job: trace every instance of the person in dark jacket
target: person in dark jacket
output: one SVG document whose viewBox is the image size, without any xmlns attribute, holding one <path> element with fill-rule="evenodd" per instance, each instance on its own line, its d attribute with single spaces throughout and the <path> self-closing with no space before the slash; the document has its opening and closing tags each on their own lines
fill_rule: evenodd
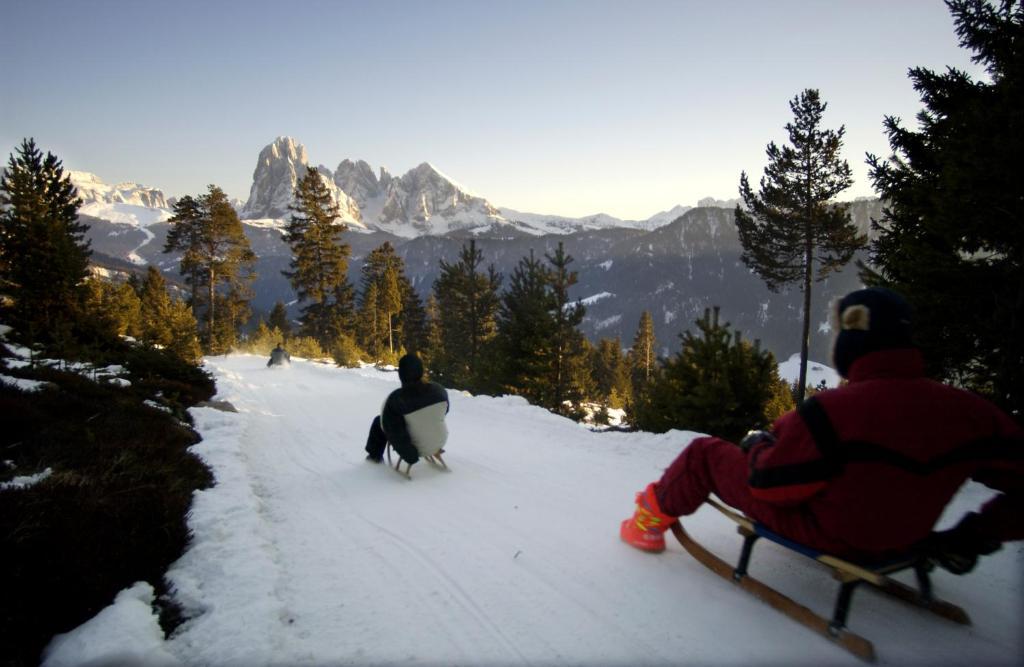
<svg viewBox="0 0 1024 667">
<path fill-rule="evenodd" d="M 712 437 L 696 438 L 660 477 L 637 496 L 636 515 L 620 524 L 620 537 L 632 546 L 653 552 L 665 549 L 663 533 L 680 516 L 693 514 L 712 493 L 777 533 L 815 549 L 848 558 L 864 560 L 883 558 L 930 541 L 939 554 L 938 562 L 952 571 L 969 571 L 979 555 L 995 551 L 1003 541 L 1024 539 L 1024 434 L 1016 422 L 981 397 L 925 378 L 923 358 L 911 342 L 910 307 L 898 294 L 878 287 L 852 292 L 836 304 L 837 333 L 832 356 L 838 372 L 850 382 L 844 386 L 815 394 L 793 411 L 781 416 L 768 432 L 751 433 L 740 446 Z M 953 530 L 931 533 L 948 501 L 969 478 L 1000 492 L 976 513 L 967 514 Z"/>
<path fill-rule="evenodd" d="M 283 365 L 286 363 L 290 364 L 290 355 L 283 347 L 282 343 L 278 343 L 276 347 L 272 351 L 266 367 Z"/>
<path fill-rule="evenodd" d="M 448 436 L 445 418 L 449 408 L 447 392 L 440 384 L 423 381 L 424 369 L 421 359 L 412 352 L 400 358 L 398 372 L 402 386 L 389 394 L 382 407 L 381 414 L 373 419 L 366 445 L 367 459 L 379 463 L 382 459 L 388 441 L 400 457 L 410 465 L 416 463 L 420 456 L 433 456 L 442 451 Z"/>
</svg>

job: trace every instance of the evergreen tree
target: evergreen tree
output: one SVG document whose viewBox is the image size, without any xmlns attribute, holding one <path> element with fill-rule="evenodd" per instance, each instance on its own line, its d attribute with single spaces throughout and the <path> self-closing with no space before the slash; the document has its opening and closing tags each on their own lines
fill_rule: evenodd
<svg viewBox="0 0 1024 667">
<path fill-rule="evenodd" d="M 628 355 L 628 361 L 631 371 L 631 382 L 636 389 L 646 386 L 652 379 L 657 370 L 656 338 L 654 332 L 653 320 L 649 311 L 645 310 L 642 314 L 632 346 Z"/>
<path fill-rule="evenodd" d="M 737 442 L 748 430 L 767 427 L 770 421 L 768 412 L 777 396 L 774 391 L 780 382 L 774 356 L 769 352 L 760 350 L 759 344 L 743 341 L 739 331 L 731 332 L 728 323 L 719 323 L 719 311 L 717 306 L 713 312 L 709 309 L 696 324 L 699 331 L 697 335 L 688 330 L 681 335 L 682 349 L 678 355 L 670 359 L 650 390 L 649 401 L 638 414 L 637 426 L 645 430 L 661 432 L 674 428 L 708 433 Z"/>
<path fill-rule="evenodd" d="M 915 309 L 915 341 L 923 351 L 931 374 L 986 395 L 1020 421 L 1024 421 L 1024 186 L 1022 114 L 1024 107 L 1024 7 L 1019 0 L 959 0 L 949 3 L 961 46 L 973 52 L 972 60 L 985 67 L 989 80 L 973 80 L 967 73 L 951 68 L 941 74 L 924 68 L 911 69 L 909 76 L 923 103 L 916 131 L 903 127 L 899 118 L 887 117 L 884 123 L 893 155 L 887 162 L 869 154 L 870 176 L 885 205 L 883 217 L 875 225 L 878 234 L 870 250 L 874 273 L 868 271 L 864 281 L 884 284 L 903 294 Z"/>
<path fill-rule="evenodd" d="M 164 252 L 181 251 L 180 271 L 192 289 L 191 304 L 194 312 L 201 312 L 204 327 L 201 333 L 204 346 L 209 352 L 216 354 L 226 352 L 237 338 L 237 331 L 248 317 L 248 301 L 251 296 L 249 287 L 254 277 L 252 269 L 256 259 L 237 215 L 223 190 L 211 184 L 206 194 L 183 204 L 185 197 L 176 204 Z"/>
<path fill-rule="evenodd" d="M 641 316 L 632 346 L 627 356 L 630 371 L 631 391 L 627 405 L 628 420 L 635 423 L 639 420 L 637 415 L 645 410 L 650 400 L 649 390 L 658 377 L 660 372 L 656 351 L 657 345 L 654 333 L 653 320 L 649 311 L 645 310 Z"/>
<path fill-rule="evenodd" d="M 848 205 L 834 202 L 834 198 L 853 184 L 849 165 L 839 157 L 845 129 L 842 125 L 837 131 L 821 129 L 821 120 L 827 105 L 821 101 L 818 90 L 806 89 L 789 103 L 795 119 L 786 125 L 790 145 L 780 147 L 771 141 L 766 150 L 769 162 L 756 195 L 753 191 L 745 172 L 741 174 L 740 192 L 744 205 L 736 207 L 736 222 L 743 251 L 741 258 L 746 265 L 758 273 L 772 291 L 778 291 L 783 285 L 797 283 L 803 294 L 803 323 L 801 341 L 801 363 L 797 389 L 798 400 L 802 401 L 805 387 L 810 330 L 812 283 L 843 267 L 866 242 L 849 219 Z"/>
<path fill-rule="evenodd" d="M 44 157 L 32 139 L 25 139 L 10 157 L 7 166 L 0 175 L 0 286 L 11 298 L 9 321 L 23 336 L 46 342 L 66 340 L 76 322 L 84 294 L 84 282 L 88 273 L 89 243 L 83 238 L 88 227 L 78 221 L 77 210 L 81 203 L 58 158 L 49 152 Z"/>
<path fill-rule="evenodd" d="M 404 340 L 406 336 L 404 326 L 413 316 L 406 317 L 405 308 L 409 307 L 417 311 L 422 309 L 422 305 L 415 296 L 413 289 L 404 272 L 404 263 L 389 241 L 369 253 L 361 269 L 361 284 L 362 290 L 357 327 L 360 346 L 378 360 L 386 359 L 394 363 L 401 354 L 401 346 L 394 343 Z M 413 328 L 422 327 L 420 323 L 413 324 Z"/>
<path fill-rule="evenodd" d="M 197 324 L 190 308 L 182 301 L 171 297 L 168 291 L 166 281 L 161 273 L 155 267 L 149 266 L 145 277 L 139 284 L 140 317 L 139 338 L 143 343 L 168 349 L 187 362 L 194 364 L 199 362 L 201 354 L 197 336 Z"/>
<path fill-rule="evenodd" d="M 347 272 L 350 246 L 340 240 L 347 226 L 338 222 L 340 213 L 320 174 L 313 168 L 307 167 L 306 173 L 296 186 L 294 203 L 289 207 L 292 213 L 284 238 L 292 250 L 291 271 L 281 272 L 289 279 L 301 302 L 308 303 L 302 310 L 302 333 L 316 338 L 326 349 L 341 332 L 339 328 L 351 319 L 351 303 L 345 296 L 348 283 Z"/>
<path fill-rule="evenodd" d="M 359 336 L 358 341 L 361 347 L 369 353 L 374 360 L 380 360 L 383 356 L 383 346 L 380 332 L 382 328 L 379 312 L 379 288 L 376 282 L 371 282 L 363 288 L 362 303 L 359 309 L 358 324 L 357 331 Z"/>
<path fill-rule="evenodd" d="M 502 370 L 499 375 L 501 388 L 525 396 L 530 402 L 554 411 L 581 417 L 580 403 L 593 393 L 587 343 L 577 327 L 585 314 L 583 305 L 569 302 L 568 290 L 576 281 L 576 274 L 567 269 L 572 260 L 560 243 L 554 254 L 545 256 L 552 268 L 544 267 L 531 253 L 520 260 L 511 277 L 509 288 L 502 296 L 498 314 L 498 331 L 496 349 Z"/>
<path fill-rule="evenodd" d="M 401 332 L 401 344 L 407 352 L 419 354 L 425 350 L 429 343 L 429 325 L 427 313 L 422 301 L 410 281 L 403 276 L 400 276 L 400 286 L 402 294 L 402 308 L 400 313 L 399 328 Z"/>
<path fill-rule="evenodd" d="M 169 332 L 170 343 L 166 347 L 187 363 L 198 364 L 201 360 L 202 352 L 197 335 L 197 323 L 189 306 L 182 300 L 171 298 L 166 324 L 166 328 Z"/>
<path fill-rule="evenodd" d="M 498 348 L 500 387 L 502 391 L 521 395 L 534 404 L 548 406 L 552 404 L 547 378 L 546 367 L 555 333 L 552 315 L 553 299 L 548 289 L 549 281 L 548 272 L 531 250 L 530 255 L 521 259 L 511 274 L 508 288 L 502 295 L 498 312 L 498 332 L 496 344 Z"/>
<path fill-rule="evenodd" d="M 486 360 L 486 348 L 493 339 L 497 331 L 496 318 L 498 308 L 501 277 L 491 264 L 485 274 L 481 269 L 484 257 L 473 239 L 463 245 L 457 262 L 450 264 L 442 260 L 440 264 L 440 273 L 433 286 L 433 295 L 436 300 L 438 312 L 437 330 L 439 343 L 433 369 L 436 375 L 451 386 L 480 391 L 489 381 Z"/>
<path fill-rule="evenodd" d="M 172 336 L 169 324 L 171 309 L 171 299 L 167 291 L 166 281 L 162 275 L 155 267 L 149 266 L 145 277 L 140 284 L 139 292 L 141 325 L 139 337 L 144 343 L 166 347 L 171 344 Z"/>
<path fill-rule="evenodd" d="M 567 268 L 575 260 L 565 252 L 563 243 L 559 242 L 554 254 L 545 255 L 552 268 L 548 273 L 552 298 L 554 335 L 551 344 L 551 357 L 549 361 L 552 408 L 562 411 L 566 402 L 576 406 L 590 394 L 590 377 L 587 367 L 588 356 L 584 337 L 578 328 L 585 315 L 585 308 L 580 302 L 572 303 L 569 298 L 569 288 L 577 283 L 577 273 Z"/>
<path fill-rule="evenodd" d="M 140 332 L 141 318 L 140 300 L 135 290 L 129 282 L 121 283 L 114 283 L 96 276 L 90 276 L 85 283 L 84 312 L 88 313 L 89 328 L 97 334 L 100 339 L 124 336 L 138 336 Z"/>
<path fill-rule="evenodd" d="M 283 302 L 277 301 L 270 312 L 267 325 L 272 329 L 276 329 L 279 333 L 282 339 L 286 339 L 291 336 L 291 323 L 288 317 L 287 310 Z"/>
<path fill-rule="evenodd" d="M 432 290 L 428 295 L 426 304 L 424 308 L 425 334 L 425 347 L 420 350 L 421 357 L 426 367 L 430 369 L 431 375 L 444 383 L 443 379 L 437 374 L 438 360 L 443 354 L 444 347 L 440 324 L 440 315 L 439 306 L 435 295 Z"/>
<path fill-rule="evenodd" d="M 632 387 L 629 363 L 622 353 L 621 340 L 617 337 L 613 339 L 602 338 L 592 353 L 593 378 L 596 392 L 601 401 L 613 408 L 624 408 L 632 393 Z"/>
<path fill-rule="evenodd" d="M 386 322 L 388 346 L 389 351 L 393 356 L 395 352 L 394 343 L 395 339 L 394 330 L 395 318 L 401 311 L 403 304 L 403 297 L 399 282 L 396 266 L 388 266 L 385 270 L 380 282 L 379 288 L 380 306 Z"/>
<path fill-rule="evenodd" d="M 179 274 L 183 276 L 190 289 L 189 303 L 196 313 L 202 300 L 199 293 L 202 289 L 204 270 L 203 252 L 204 244 L 204 236 L 207 230 L 203 211 L 199 201 L 190 195 L 185 195 L 176 201 L 172 208 L 173 214 L 168 220 L 169 226 L 163 252 L 168 253 L 177 251 L 181 253 L 179 264 Z"/>
</svg>

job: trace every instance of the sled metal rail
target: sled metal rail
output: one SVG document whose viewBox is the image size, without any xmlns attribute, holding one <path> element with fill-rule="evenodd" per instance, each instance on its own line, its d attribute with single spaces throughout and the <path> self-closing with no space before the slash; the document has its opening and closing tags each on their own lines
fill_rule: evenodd
<svg viewBox="0 0 1024 667">
<path fill-rule="evenodd" d="M 874 645 L 868 640 L 846 628 L 853 593 L 859 585 L 866 582 L 885 593 L 960 624 L 971 625 L 970 618 L 961 607 L 934 598 L 928 572 L 931 566 L 927 558 L 918 554 L 911 554 L 878 564 L 859 564 L 820 552 L 777 534 L 757 522 L 711 498 L 707 502 L 736 523 L 744 540 L 738 564 L 733 567 L 692 539 L 678 521 L 672 524 L 672 532 L 687 552 L 717 574 L 733 582 L 787 616 L 834 642 L 861 659 L 871 662 L 875 659 Z M 747 574 L 754 543 L 762 537 L 808 557 L 829 568 L 840 586 L 832 616 L 827 619 Z M 913 568 L 917 577 L 918 589 L 912 588 L 892 579 L 886 575 Z"/>
</svg>

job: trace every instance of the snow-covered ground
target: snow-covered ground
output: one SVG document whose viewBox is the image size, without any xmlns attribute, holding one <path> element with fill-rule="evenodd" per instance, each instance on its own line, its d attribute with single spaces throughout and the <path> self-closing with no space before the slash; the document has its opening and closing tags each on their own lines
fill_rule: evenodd
<svg viewBox="0 0 1024 667">
<path fill-rule="evenodd" d="M 122 592 L 116 602 L 80 628 L 54 639 L 46 665 L 119 664 L 172 665 L 500 665 L 859 664 L 858 660 L 708 571 L 673 542 L 665 553 L 654 555 L 634 550 L 618 541 L 618 522 L 632 513 L 633 494 L 658 476 L 695 434 L 596 433 L 514 398 L 473 397 L 452 392 L 447 473 L 422 463 L 413 467 L 412 482 L 364 459 L 363 447 L 370 420 L 388 392 L 397 387 L 397 375 L 371 369 L 349 370 L 298 360 L 288 369 L 266 369 L 264 358 L 243 355 L 207 359 L 221 398 L 235 404 L 238 414 L 207 408 L 192 410 L 203 441 L 194 448 L 215 470 L 217 486 L 197 493 L 190 521 L 195 544 L 167 573 L 178 599 L 193 616 L 170 640 L 162 639 L 151 609 L 152 589 L 144 583 Z M 1017 542 L 986 559 L 967 577 L 935 572 L 936 593 L 966 608 L 977 625 L 965 628 L 865 589 L 855 595 L 849 626 L 873 641 L 881 664 L 1020 664 L 1024 651 L 1021 596 L 1024 548 Z M 837 586 L 821 568 L 773 544 L 757 547 L 751 573 L 821 613 L 829 614 Z M 693 536 L 733 562 L 741 545 L 733 524 L 709 508 L 684 521 Z M 983 486 L 967 485 L 942 521 L 947 525 L 991 495 Z"/>
</svg>

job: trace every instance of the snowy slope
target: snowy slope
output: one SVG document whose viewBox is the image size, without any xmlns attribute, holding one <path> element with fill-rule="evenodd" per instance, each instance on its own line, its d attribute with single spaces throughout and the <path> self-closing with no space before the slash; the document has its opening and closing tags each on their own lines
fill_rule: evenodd
<svg viewBox="0 0 1024 667">
<path fill-rule="evenodd" d="M 237 415 L 207 408 L 192 410 L 204 440 L 194 448 L 213 467 L 219 484 L 196 495 L 191 521 L 195 544 L 168 573 L 178 598 L 194 616 L 170 641 L 160 639 L 149 604 L 152 593 L 145 583 L 128 590 L 89 623 L 51 643 L 48 665 L 77 665 L 102 657 L 110 664 L 219 665 L 410 665 L 861 664 L 855 659 L 709 572 L 674 543 L 661 555 L 641 553 L 618 542 L 618 521 L 631 514 L 633 493 L 658 476 L 694 434 L 596 433 L 514 398 L 472 397 L 452 392 L 447 473 L 419 463 L 410 481 L 364 460 L 362 450 L 370 420 L 386 394 L 398 386 L 396 375 L 371 369 L 345 370 L 299 360 L 288 369 L 267 369 L 263 358 L 242 355 L 208 359 L 222 398 L 238 407 Z M 850 626 L 874 641 L 882 664 L 1017 664 L 1024 650 L 1020 635 L 1023 552 L 1019 542 L 989 558 L 969 577 L 935 573 L 936 592 L 966 607 L 979 625 L 963 628 L 865 590 L 855 596 Z M 752 573 L 824 614 L 832 608 L 835 585 L 825 573 L 769 543 L 756 549 Z M 710 509 L 685 520 L 693 536 L 732 561 L 740 544 L 732 524 Z M 983 487 L 967 486 L 946 523 L 989 496 Z"/>
</svg>

